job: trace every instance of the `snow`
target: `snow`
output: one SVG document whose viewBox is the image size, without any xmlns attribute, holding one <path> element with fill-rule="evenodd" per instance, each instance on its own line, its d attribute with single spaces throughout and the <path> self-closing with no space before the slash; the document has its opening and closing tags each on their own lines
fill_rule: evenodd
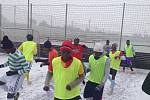
<svg viewBox="0 0 150 100">
<path fill-rule="evenodd" d="M 141 86 L 146 76 L 149 71 L 150 70 L 136 69 L 135 74 L 131 74 L 129 69 L 125 73 L 120 71 L 120 72 L 117 73 L 116 80 L 117 85 L 116 86 L 113 94 L 111 95 L 107 94 L 110 92 L 110 84 L 109 79 L 107 82 L 105 86 L 103 98 L 103 100 L 142 100 L 150 100 L 150 96 L 141 91 Z M 44 84 L 46 74 L 47 70 L 47 66 L 43 66 L 42 68 L 38 65 L 41 63 L 37 63 L 33 62 L 33 64 L 31 72 L 30 71 L 32 83 L 31 85 L 28 85 L 26 81 L 24 81 L 23 88 L 23 90 L 21 90 L 21 94 L 19 100 L 52 100 L 53 95 L 51 95 L 53 93 L 47 93 L 42 89 Z M 0 100 L 6 100 L 6 95 L 8 94 L 1 89 L 0 90 Z M 4 55 L 0 53 L 1 64 L 2 63 L 4 63 L 7 59 L 7 55 Z M 8 70 L 10 70 L 7 68 L 4 68 L 0 69 L 0 77 Z M 51 96 L 52 97 L 48 99 L 47 97 L 49 95 Z M 82 90 L 83 92 L 84 87 L 82 84 Z M 84 93 L 80 93 L 82 94 Z"/>
</svg>

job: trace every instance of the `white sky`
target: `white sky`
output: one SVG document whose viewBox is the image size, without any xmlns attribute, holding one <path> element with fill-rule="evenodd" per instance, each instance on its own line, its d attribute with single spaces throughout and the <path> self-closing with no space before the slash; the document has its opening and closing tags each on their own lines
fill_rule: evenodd
<svg viewBox="0 0 150 100">
<path fill-rule="evenodd" d="M 150 3 L 150 0 L 31 0 L 29 1 L 35 4 L 62 4 L 66 3 L 77 4 L 83 4 L 87 3 L 85 4 L 97 3 L 101 4 L 102 3 L 112 3 L 110 4 L 114 3 L 113 4 L 126 2 L 127 3 L 137 3 L 141 4 L 142 3 L 146 3 L 144 4 Z M 29 0 L 0 0 L 0 3 L 5 4 L 27 4 L 27 1 Z"/>
</svg>

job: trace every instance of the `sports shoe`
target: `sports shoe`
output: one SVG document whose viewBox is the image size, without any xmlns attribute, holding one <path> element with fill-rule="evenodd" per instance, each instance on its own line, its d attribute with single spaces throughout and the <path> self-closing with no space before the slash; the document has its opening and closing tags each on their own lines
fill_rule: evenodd
<svg viewBox="0 0 150 100">
<path fill-rule="evenodd" d="M 20 92 L 17 92 L 14 98 L 14 100 L 18 100 L 20 94 L 18 93 Z"/>
</svg>

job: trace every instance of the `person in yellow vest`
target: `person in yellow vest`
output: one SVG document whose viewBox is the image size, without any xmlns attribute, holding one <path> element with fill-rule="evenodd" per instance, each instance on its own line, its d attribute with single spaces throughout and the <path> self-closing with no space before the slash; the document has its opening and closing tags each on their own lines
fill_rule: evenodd
<svg viewBox="0 0 150 100">
<path fill-rule="evenodd" d="M 37 54 L 37 45 L 33 40 L 33 35 L 31 34 L 27 34 L 26 39 L 27 37 L 27 41 L 23 42 L 19 47 L 18 49 L 22 52 L 25 57 L 25 58 L 28 63 L 31 69 L 32 63 L 34 56 L 35 55 Z M 31 82 L 29 78 L 30 78 L 29 75 L 29 73 L 26 73 L 25 76 L 27 79 L 28 84 L 31 84 Z"/>
<path fill-rule="evenodd" d="M 43 88 L 46 92 L 47 91 L 49 90 L 49 84 L 46 83 L 51 83 L 50 82 L 51 78 L 53 77 L 54 81 L 54 100 L 79 100 L 81 99 L 80 94 L 80 83 L 83 81 L 84 77 L 84 71 L 83 66 L 81 62 L 81 61 L 74 57 L 72 57 L 72 42 L 68 40 L 65 40 L 62 44 L 61 48 L 60 46 L 61 56 L 59 57 L 57 57 L 52 60 L 52 69 L 51 67 L 48 75 L 50 76 L 46 78 L 45 85 Z"/>
<path fill-rule="evenodd" d="M 130 66 L 130 68 L 132 72 L 134 71 L 132 67 L 132 63 L 135 56 L 135 51 L 133 46 L 130 42 L 130 40 L 127 40 L 126 43 L 124 50 L 126 58 L 126 63 L 129 68 Z M 125 66 L 123 66 L 123 71 L 125 71 Z"/>
<path fill-rule="evenodd" d="M 88 77 L 87 78 L 88 82 L 86 84 L 84 92 L 84 98 L 86 98 L 86 100 L 102 100 L 103 91 L 105 83 L 109 75 L 110 69 L 110 61 L 108 57 L 104 54 L 103 49 L 103 45 L 100 43 L 95 43 L 95 45 L 93 49 L 94 52 L 91 56 L 90 54 L 89 61 L 89 67 L 90 73 Z"/>
<path fill-rule="evenodd" d="M 114 89 L 115 83 L 115 79 L 117 72 L 120 68 L 121 60 L 121 58 L 123 55 L 121 51 L 117 50 L 117 46 L 119 46 L 115 43 L 112 44 L 112 49 L 109 54 L 110 60 L 110 75 L 112 76 L 109 76 L 109 80 L 111 81 L 111 92 L 110 93 L 112 94 Z"/>
</svg>

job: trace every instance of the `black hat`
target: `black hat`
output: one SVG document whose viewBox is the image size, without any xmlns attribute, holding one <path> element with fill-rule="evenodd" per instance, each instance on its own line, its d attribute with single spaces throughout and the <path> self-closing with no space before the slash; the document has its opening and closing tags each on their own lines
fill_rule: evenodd
<svg viewBox="0 0 150 100">
<path fill-rule="evenodd" d="M 11 40 L 7 39 L 3 39 L 1 43 L 2 44 L 2 48 L 5 49 L 10 49 L 14 47 L 14 46 Z"/>
<path fill-rule="evenodd" d="M 80 39 L 78 38 L 73 39 L 76 40 L 80 41 Z"/>
<path fill-rule="evenodd" d="M 3 42 L 4 41 L 9 39 L 7 35 L 6 34 L 3 38 Z"/>
<path fill-rule="evenodd" d="M 44 47 L 47 48 L 51 48 L 52 46 L 51 42 L 48 40 L 44 42 Z"/>
<path fill-rule="evenodd" d="M 33 35 L 31 34 L 27 34 L 27 36 L 26 37 L 28 41 L 32 41 L 33 39 Z"/>
</svg>

